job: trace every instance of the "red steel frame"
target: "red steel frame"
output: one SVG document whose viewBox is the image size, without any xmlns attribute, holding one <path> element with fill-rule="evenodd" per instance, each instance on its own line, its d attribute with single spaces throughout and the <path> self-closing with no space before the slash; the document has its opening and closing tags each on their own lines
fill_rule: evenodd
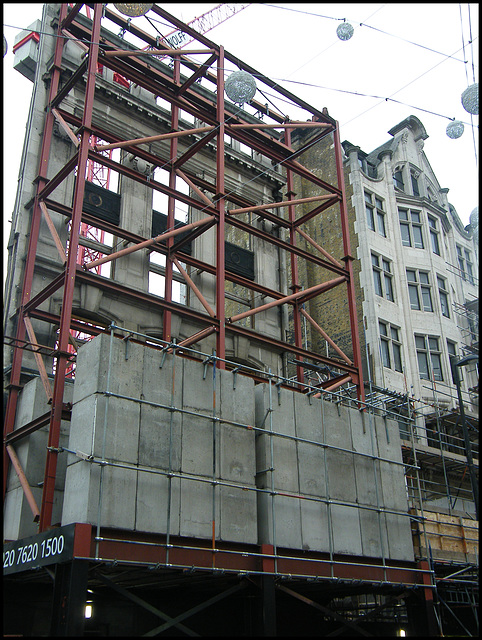
<svg viewBox="0 0 482 640">
<path fill-rule="evenodd" d="M 65 419 L 64 386 L 72 354 L 69 342 L 72 329 L 96 335 L 104 329 L 76 321 L 71 315 L 75 284 L 85 282 L 158 307 L 164 312 L 163 338 L 170 342 L 172 312 L 188 318 L 205 328 L 187 340 L 188 344 L 214 332 L 216 336 L 216 357 L 226 358 L 226 333 L 245 335 L 263 345 L 342 370 L 343 374 L 324 388 L 331 390 L 348 381 L 356 385 L 359 401 L 364 401 L 360 345 L 359 341 L 340 140 L 337 123 L 239 60 L 156 5 L 151 11 L 195 39 L 201 48 L 194 51 L 170 50 L 154 38 L 103 5 L 95 4 L 91 29 L 75 19 L 82 5 L 77 3 L 69 12 L 68 5 L 61 4 L 58 32 L 89 42 L 84 111 L 81 119 L 62 109 L 61 102 L 82 76 L 81 69 L 59 90 L 62 56 L 65 38 L 57 37 L 41 153 L 16 338 L 16 345 L 30 344 L 37 348 L 30 318 L 60 325 L 56 352 L 43 492 L 39 513 L 39 532 L 51 527 L 61 420 Z M 98 152 L 108 147 L 121 147 L 156 166 L 166 165 L 165 160 L 139 147 L 141 140 L 123 141 L 93 120 L 96 73 L 99 63 L 171 103 L 171 133 L 155 137 L 170 139 L 169 186 L 164 186 Z M 168 195 L 168 229 L 174 229 L 175 201 L 180 201 L 206 213 L 205 220 L 182 228 L 189 231 L 188 238 L 177 242 L 177 231 L 169 231 L 150 242 L 126 230 L 92 218 L 82 211 L 87 163 L 94 161 Z M 285 167 L 287 178 L 287 201 L 257 206 L 236 194 L 226 194 L 224 137 L 226 133 Z M 303 303 L 331 288 L 346 284 L 353 349 L 353 362 L 340 351 L 343 359 L 335 360 L 303 349 L 301 319 Z M 282 248 L 290 254 L 292 277 L 290 296 L 225 271 L 225 228 L 229 224 Z M 246 123 L 238 112 L 225 123 L 224 67 L 227 60 L 257 77 L 265 84 L 313 115 L 312 122 L 285 122 L 282 116 L 253 100 L 254 107 L 275 121 L 272 125 Z M 216 276 L 216 310 L 211 310 L 201 293 L 192 288 L 209 313 L 203 314 L 172 302 L 173 265 L 178 264 L 177 250 L 213 226 L 216 226 L 216 259 L 214 267 L 191 256 L 182 255 L 182 262 Z M 89 270 L 104 262 L 149 245 L 166 256 L 165 300 L 129 288 L 107 279 L 98 280 Z M 71 218 L 64 270 L 33 299 L 31 294 L 41 216 L 48 207 Z M 333 132 L 338 183 L 334 186 L 317 177 L 295 159 L 301 152 L 294 152 L 290 145 L 290 131 L 298 127 L 320 129 L 318 138 Z M 290 345 L 237 325 L 239 318 L 282 304 L 294 305 L 295 345 Z M 315 243 L 301 225 L 334 204 L 339 204 L 343 241 L 344 265 L 337 261 Z M 132 243 L 128 248 L 81 267 L 77 263 L 81 225 L 92 224 Z M 57 115 L 67 127 L 80 127 L 80 137 L 75 156 L 50 180 L 47 175 L 54 120 Z M 154 49 L 133 52 L 99 49 L 101 20 L 104 15 L 122 27 L 126 27 Z M 14 439 L 13 432 L 22 366 L 23 349 L 17 346 L 14 350 L 4 432 L 4 496 L 10 458 L 8 447 Z M 225 279 L 273 298 L 273 302 L 229 318 L 225 316 Z M 183 164 L 212 140 L 216 140 L 216 177 L 214 186 L 184 169 Z M 178 158 L 178 138 L 186 133 L 179 130 L 179 109 L 188 111 L 208 126 L 191 130 L 205 136 Z M 332 272 L 334 279 L 302 291 L 298 274 L 299 259 L 309 260 Z M 236 215 L 248 209 L 288 230 L 290 240 L 284 241 L 242 221 Z M 50 194 L 77 167 L 77 175 L 72 208 L 50 199 Z M 295 199 L 291 184 L 295 173 L 329 193 L 319 197 Z M 144 59 L 156 51 L 172 57 L 174 61 L 173 77 L 147 65 Z M 39 310 L 39 305 L 63 286 L 61 317 Z M 211 102 L 190 88 L 202 76 L 215 83 L 217 98 Z M 321 257 L 303 250 L 296 242 L 297 231 L 321 252 Z M 296 203 L 306 203 L 317 199 L 313 212 L 296 219 Z M 270 127 L 285 129 L 284 141 L 277 141 L 263 132 Z M 198 65 L 186 56 L 198 52 L 211 54 L 206 64 Z M 193 195 L 186 195 L 176 189 L 177 178 L 187 181 Z M 303 368 L 298 364 L 297 379 L 300 392 L 305 390 Z M 47 423 L 44 419 L 23 429 L 22 437 Z M 180 73 L 181 63 L 194 72 L 184 83 Z M 282 206 L 288 207 L 288 218 L 284 219 L 271 212 Z M 48 381 L 39 356 L 36 360 L 45 385 Z M 107 141 L 106 145 L 91 146 L 92 137 Z M 238 209 L 225 210 L 227 200 L 236 204 Z M 216 76 L 208 70 L 217 62 Z M 324 331 L 308 316 L 314 327 Z M 204 194 L 212 192 L 212 200 Z"/>
</svg>

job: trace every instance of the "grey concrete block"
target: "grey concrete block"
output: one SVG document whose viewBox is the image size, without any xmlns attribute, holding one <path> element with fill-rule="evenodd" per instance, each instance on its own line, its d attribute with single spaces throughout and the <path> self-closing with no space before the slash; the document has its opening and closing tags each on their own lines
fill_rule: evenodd
<svg viewBox="0 0 482 640">
<path fill-rule="evenodd" d="M 219 536 L 221 540 L 252 544 L 257 541 L 256 496 L 255 492 L 236 487 L 228 486 L 220 486 L 219 496 L 221 513 L 221 519 Z"/>
<path fill-rule="evenodd" d="M 345 553 L 355 555 L 362 555 L 362 550 L 359 510 L 356 508 L 333 504 L 330 507 L 330 515 L 332 535 L 334 551 L 337 553 Z"/>
<path fill-rule="evenodd" d="M 79 450 L 95 457 L 115 461 L 137 464 L 138 460 L 140 407 L 138 402 L 121 398 L 113 398 L 102 395 L 91 395 L 76 403 L 72 408 L 71 435 L 68 448 L 74 451 Z"/>
<path fill-rule="evenodd" d="M 329 540 L 329 533 L 328 508 L 325 503 L 308 500 L 303 500 L 300 502 L 301 512 L 302 549 L 307 550 L 328 550 L 330 545 Z"/>
<path fill-rule="evenodd" d="M 180 530 L 180 535 L 190 537 L 197 537 L 207 539 L 212 539 L 213 507 L 213 486 L 209 483 L 186 479 L 181 479 L 181 490 L 180 511 L 181 515 Z M 219 491 L 214 492 L 214 502 L 215 536 L 219 537 L 220 513 L 220 506 Z"/>
<path fill-rule="evenodd" d="M 180 528 L 180 478 L 169 478 L 164 475 L 138 471 L 137 484 L 136 513 L 136 530 L 156 533 L 161 532 L 179 536 Z"/>
<path fill-rule="evenodd" d="M 135 528 L 136 506 L 137 474 L 136 470 L 107 466 L 103 467 L 81 460 L 67 468 L 65 493 L 62 516 L 62 525 L 74 522 L 84 522 L 92 524 L 99 524 L 99 505 L 100 507 L 100 526 L 132 530 Z"/>
<path fill-rule="evenodd" d="M 128 340 L 123 340 L 116 338 L 111 339 L 110 335 L 101 334 L 85 344 L 78 350 L 75 387 L 73 398 L 74 404 L 94 393 L 107 391 L 129 397 L 141 398 L 144 374 L 144 355 L 145 347 Z"/>
</svg>

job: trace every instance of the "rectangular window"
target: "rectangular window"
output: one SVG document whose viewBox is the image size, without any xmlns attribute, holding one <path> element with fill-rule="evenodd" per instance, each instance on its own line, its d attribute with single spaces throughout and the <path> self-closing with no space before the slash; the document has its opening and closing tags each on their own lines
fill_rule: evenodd
<svg viewBox="0 0 482 640">
<path fill-rule="evenodd" d="M 431 289 L 431 285 L 429 279 L 429 274 L 415 269 L 407 269 L 406 272 L 410 303 L 413 310 L 422 310 L 428 312 L 433 312 L 433 307 Z"/>
<path fill-rule="evenodd" d="M 369 229 L 375 231 L 374 212 L 374 207 L 372 203 L 372 197 L 370 193 L 365 192 L 365 204 L 367 223 Z"/>
<path fill-rule="evenodd" d="M 401 170 L 398 170 L 394 172 L 393 177 L 394 186 L 402 191 L 404 191 L 404 186 L 403 175 Z"/>
<path fill-rule="evenodd" d="M 448 296 L 448 292 L 446 286 L 446 281 L 441 277 L 437 275 L 437 284 L 438 286 L 440 303 L 442 315 L 448 318 L 450 317 Z"/>
<path fill-rule="evenodd" d="M 438 254 L 436 255 L 441 255 L 440 250 L 439 233 L 437 225 L 437 220 L 430 216 L 428 216 L 429 228 L 431 243 L 433 253 Z"/>
<path fill-rule="evenodd" d="M 368 227 L 373 231 L 377 231 L 381 236 L 386 237 L 386 228 L 384 204 L 382 199 L 366 191 L 364 192 L 365 200 L 365 207 Z"/>
<path fill-rule="evenodd" d="M 418 180 L 414 171 L 411 171 L 410 174 L 412 187 L 412 191 L 414 196 L 420 196 L 418 181 Z"/>
<path fill-rule="evenodd" d="M 465 256 L 466 268 L 468 279 L 468 281 L 472 284 L 474 284 L 473 270 L 472 267 L 472 261 L 470 253 L 468 250 L 464 250 Z"/>
<path fill-rule="evenodd" d="M 375 292 L 379 296 L 383 297 L 392 302 L 395 302 L 393 282 L 393 276 L 391 266 L 391 261 L 372 253 L 371 255 Z"/>
<path fill-rule="evenodd" d="M 463 280 L 466 280 L 465 262 L 463 253 L 462 248 L 458 245 L 456 245 L 457 253 L 458 265 L 461 272 L 461 276 Z"/>
<path fill-rule="evenodd" d="M 399 337 L 399 329 L 383 321 L 379 321 L 380 343 L 380 347 L 383 366 L 394 370 L 400 372 L 402 371 L 401 344 Z"/>
<path fill-rule="evenodd" d="M 406 209 L 399 209 L 399 215 L 402 243 L 403 245 L 418 248 L 424 248 L 422 225 L 420 212 Z"/>
<path fill-rule="evenodd" d="M 415 341 L 419 371 L 419 376 L 423 379 L 439 381 L 443 381 L 443 376 L 441 358 L 441 354 L 439 346 L 439 337 L 415 335 Z"/>
</svg>

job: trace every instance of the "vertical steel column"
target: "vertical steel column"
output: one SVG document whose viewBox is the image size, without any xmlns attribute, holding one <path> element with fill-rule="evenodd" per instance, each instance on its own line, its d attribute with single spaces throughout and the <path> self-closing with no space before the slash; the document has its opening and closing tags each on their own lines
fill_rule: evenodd
<svg viewBox="0 0 482 640">
<path fill-rule="evenodd" d="M 37 246 L 42 215 L 38 196 L 48 181 L 47 176 L 48 162 L 55 118 L 49 109 L 46 114 L 40 154 L 36 192 L 32 213 L 28 247 L 23 282 L 21 304 L 16 333 L 17 344 L 21 344 L 26 335 L 23 308 L 30 301 L 31 296 Z M 13 355 L 8 398 L 4 426 L 4 437 L 13 431 L 20 384 L 23 349 L 15 346 Z M 65 41 L 63 37 L 56 38 L 49 97 L 49 104 L 53 99 L 59 90 L 62 54 Z M 5 497 L 9 465 L 9 458 L 6 448 L 4 448 L 4 495 Z M 67 4 L 62 4 L 60 9 L 59 28 L 67 14 Z M 42 64 L 43 59 L 39 58 L 38 64 Z M 40 46 L 41 54 L 44 48 Z M 40 36 L 44 38 L 49 36 Z"/>
<path fill-rule="evenodd" d="M 299 302 L 296 299 L 293 304 L 294 337 L 296 346 L 303 349 L 302 331 Z M 297 255 L 292 251 L 290 255 L 291 265 L 291 284 L 290 288 L 294 294 L 301 290 L 301 285 L 299 284 L 298 261 Z M 295 205 L 288 205 L 288 216 L 291 224 L 289 240 L 291 246 L 296 246 L 296 232 L 294 224 L 296 218 L 295 211 Z M 287 196 L 288 200 L 293 200 L 296 194 L 293 190 L 293 174 L 291 170 L 287 168 Z M 304 383 L 304 370 L 302 366 L 297 365 L 296 369 L 297 373 L 297 379 L 299 383 Z M 291 148 L 291 129 L 285 128 L 285 144 Z"/>
<path fill-rule="evenodd" d="M 168 250 L 166 257 L 165 278 L 165 300 L 172 303 L 173 265 L 173 258 L 169 250 L 174 243 L 175 239 L 173 236 L 166 239 Z M 170 153 L 169 162 L 170 164 L 169 187 L 174 190 L 176 186 L 176 172 L 174 167 L 177 156 L 178 148 L 178 137 L 173 137 L 170 142 Z M 171 327 L 172 313 L 169 309 L 164 309 L 163 316 L 163 339 L 169 343 L 171 340 Z M 167 230 L 174 229 L 176 201 L 173 196 L 169 196 L 168 201 Z M 171 102 L 171 130 L 174 132 L 179 130 L 179 107 L 175 104 Z M 173 59 L 174 64 L 173 73 L 173 80 L 178 86 L 180 83 L 180 57 L 176 55 Z"/>
<path fill-rule="evenodd" d="M 50 636 L 55 637 L 80 637 L 84 635 L 85 608 L 87 589 L 89 563 L 85 560 L 73 560 L 68 563 L 55 565 L 55 577 L 53 595 Z"/>
<path fill-rule="evenodd" d="M 81 138 L 78 151 L 77 176 L 75 186 L 68 254 L 65 271 L 64 289 L 59 331 L 59 344 L 54 385 L 46 462 L 39 529 L 43 531 L 51 525 L 54 497 L 58 450 L 60 434 L 63 398 L 67 365 L 69 339 L 75 283 L 76 268 L 83 200 L 91 130 L 100 34 L 100 26 L 103 9 L 101 3 L 95 6 L 87 75 L 87 79 Z"/>
<path fill-rule="evenodd" d="M 339 129 L 339 124 L 337 121 L 334 133 L 334 145 L 337 175 L 338 187 L 341 192 L 342 196 L 340 203 L 341 224 L 344 250 L 344 259 L 349 276 L 347 283 L 348 302 L 353 350 L 353 361 L 355 366 L 358 370 L 358 379 L 353 381 L 357 387 L 357 399 L 363 402 L 365 398 L 362 372 L 361 365 L 361 351 L 359 334 L 355 292 L 353 274 L 353 262 L 355 258 L 351 254 L 351 249 L 346 201 L 342 154 Z"/>
<path fill-rule="evenodd" d="M 225 369 L 224 361 L 226 356 L 225 337 L 225 167 L 224 148 L 225 126 L 224 87 L 224 47 L 219 47 L 217 77 L 217 118 L 219 127 L 217 137 L 216 160 L 216 207 L 219 215 L 216 238 L 216 316 L 219 321 L 219 329 L 217 337 L 216 354 L 220 358 L 219 369 Z"/>
</svg>

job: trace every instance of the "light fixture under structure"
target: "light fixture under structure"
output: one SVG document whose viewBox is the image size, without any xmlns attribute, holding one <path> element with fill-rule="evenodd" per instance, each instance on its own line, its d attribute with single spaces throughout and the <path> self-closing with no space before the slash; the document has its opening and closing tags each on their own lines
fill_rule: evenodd
<svg viewBox="0 0 482 640">
<path fill-rule="evenodd" d="M 466 88 L 461 96 L 461 100 L 463 108 L 469 113 L 476 115 L 480 114 L 479 113 L 478 84 L 479 83 L 475 83 Z"/>
<path fill-rule="evenodd" d="M 256 82 L 252 75 L 245 71 L 240 70 L 231 74 L 225 82 L 225 91 L 228 97 L 236 104 L 243 104 L 251 101 L 254 97 L 256 93 Z"/>
<path fill-rule="evenodd" d="M 352 37 L 354 32 L 354 28 L 349 22 L 344 22 L 338 26 L 336 32 L 337 35 L 340 40 L 344 41 L 348 40 Z"/>
<path fill-rule="evenodd" d="M 446 134 L 449 138 L 454 139 L 460 138 L 463 134 L 464 130 L 464 126 L 462 122 L 455 120 L 447 124 L 446 130 Z"/>
<path fill-rule="evenodd" d="M 115 8 L 121 13 L 129 17 L 139 17 L 144 15 L 153 7 L 153 3 L 114 3 Z"/>
</svg>

